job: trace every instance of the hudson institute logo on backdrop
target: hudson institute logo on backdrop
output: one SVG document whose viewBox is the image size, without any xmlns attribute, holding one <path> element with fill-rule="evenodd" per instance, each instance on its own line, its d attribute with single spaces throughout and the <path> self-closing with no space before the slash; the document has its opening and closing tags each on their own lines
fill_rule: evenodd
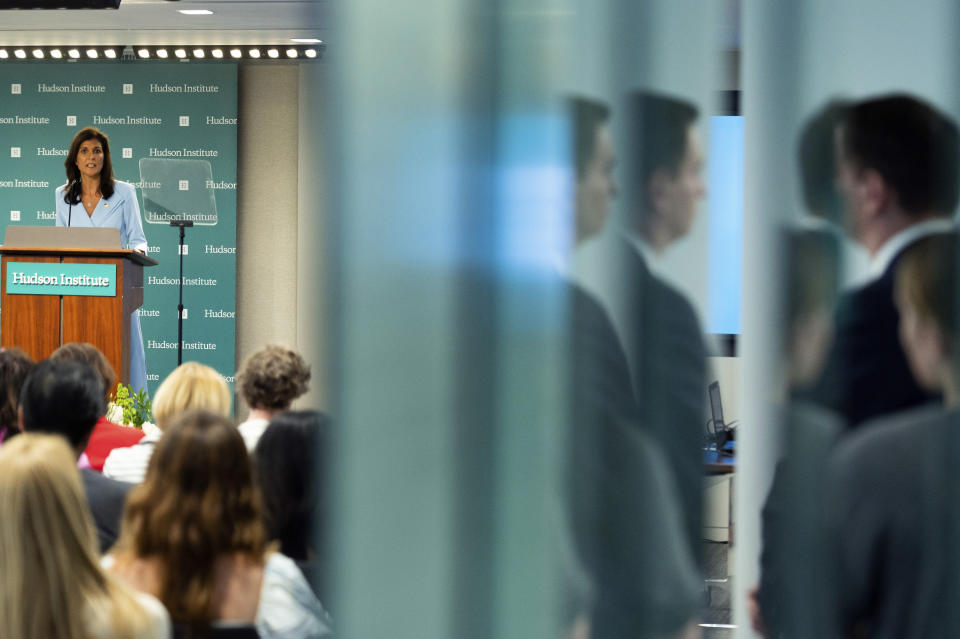
<svg viewBox="0 0 960 639">
<path fill-rule="evenodd" d="M 50 118 L 42 116 L 15 115 L 13 116 L 0 116 L 0 125 L 50 125 Z"/>
<path fill-rule="evenodd" d="M 131 125 L 138 126 L 145 125 L 158 126 L 163 124 L 163 118 L 159 117 L 144 115 L 137 116 L 131 115 L 121 115 L 117 116 L 113 115 L 94 115 L 92 119 L 94 125 L 101 126 L 118 126 Z"/>
<path fill-rule="evenodd" d="M 11 180 L 5 179 L 0 179 L 0 188 L 14 188 L 37 189 L 50 189 L 50 182 L 45 180 L 35 180 L 33 179 L 23 180 L 15 178 Z"/>
<path fill-rule="evenodd" d="M 22 85 L 19 83 L 12 83 L 11 86 L 11 94 L 14 95 L 21 95 L 22 93 Z"/>
<path fill-rule="evenodd" d="M 166 94 L 216 94 L 220 93 L 220 86 L 213 84 L 171 84 L 164 82 L 159 83 L 150 83 L 149 88 L 149 93 Z"/>
<path fill-rule="evenodd" d="M 212 254 L 216 255 L 227 254 L 236 255 L 236 248 L 222 245 L 213 245 L 207 244 L 204 248 L 204 254 Z"/>
<path fill-rule="evenodd" d="M 219 157 L 219 150 L 215 149 L 199 148 L 185 148 L 176 149 L 151 147 L 148 152 L 148 157 L 165 158 L 215 158 Z"/>
<path fill-rule="evenodd" d="M 37 84 L 37 94 L 43 94 L 50 93 L 57 94 L 61 93 L 84 94 L 105 94 L 108 88 L 104 85 L 88 83 L 86 84 L 79 84 L 72 82 L 68 84 L 62 84 L 41 82 Z"/>
</svg>

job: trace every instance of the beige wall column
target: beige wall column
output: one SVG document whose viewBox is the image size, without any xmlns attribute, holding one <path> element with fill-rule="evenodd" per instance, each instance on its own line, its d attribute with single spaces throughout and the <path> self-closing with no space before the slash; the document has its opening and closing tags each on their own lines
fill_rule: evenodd
<svg viewBox="0 0 960 639">
<path fill-rule="evenodd" d="M 297 336 L 298 244 L 298 130 L 299 124 L 298 83 L 299 65 L 269 65 L 241 64 L 238 69 L 238 112 L 237 279 L 236 366 L 250 353 L 271 341 L 299 349 Z M 243 419 L 249 409 L 239 401 L 236 410 L 238 419 Z"/>
</svg>

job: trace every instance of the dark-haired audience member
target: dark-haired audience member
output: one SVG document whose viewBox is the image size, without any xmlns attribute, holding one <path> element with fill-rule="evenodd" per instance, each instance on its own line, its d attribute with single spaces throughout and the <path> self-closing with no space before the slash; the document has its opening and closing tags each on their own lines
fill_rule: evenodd
<svg viewBox="0 0 960 639">
<path fill-rule="evenodd" d="M 911 375 L 898 335 L 900 316 L 892 300 L 895 268 L 904 250 L 924 236 L 953 229 L 952 215 L 957 206 L 960 171 L 960 134 L 954 121 L 925 102 L 909 95 L 889 95 L 861 101 L 843 110 L 836 136 L 838 183 L 846 211 L 845 228 L 870 255 L 870 282 L 843 295 L 838 308 L 834 342 L 824 372 L 812 395 L 814 400 L 841 415 L 851 428 L 868 419 L 915 407 L 939 398 L 920 387 Z"/>
<path fill-rule="evenodd" d="M 955 607 L 960 588 L 960 554 L 956 541 L 960 532 L 957 503 L 960 492 L 956 471 L 960 442 L 956 436 L 960 425 L 960 383 L 957 276 L 960 257 L 960 241 L 955 233 L 929 235 L 913 243 L 901 255 L 895 277 L 896 302 L 901 318 L 900 335 L 911 371 L 923 389 L 943 394 L 944 405 L 922 407 L 871 422 L 842 440 L 831 459 L 827 497 L 836 551 L 824 560 L 835 569 L 838 594 L 837 635 L 864 628 L 875 639 L 926 639 L 957 636 L 960 621 Z"/>
<path fill-rule="evenodd" d="M 324 542 L 317 539 L 317 533 L 324 531 L 324 499 L 326 466 L 324 459 L 329 445 L 328 440 L 329 418 L 318 411 L 289 411 L 275 415 L 259 440 L 254 451 L 257 478 L 263 498 L 265 528 L 268 539 L 280 542 L 280 552 L 298 563 L 322 600 L 327 593 L 323 587 L 328 566 L 324 560 Z"/>
<path fill-rule="evenodd" d="M 27 433 L 17 437 L 0 450 L 0 575 L 0 637 L 21 639 L 164 639 L 170 637 L 170 619 L 163 607 L 154 597 L 135 591 L 106 574 L 99 568 L 95 537 L 75 464 L 75 453 L 60 436 Z"/>
<path fill-rule="evenodd" d="M 41 432 L 64 436 L 79 459 L 99 418 L 105 411 L 105 399 L 101 378 L 84 362 L 51 359 L 43 361 L 34 366 L 23 385 L 20 401 L 20 426 L 26 432 Z M 106 477 L 90 469 L 81 469 L 81 477 L 96 527 L 101 552 L 109 548 L 118 537 L 121 517 L 129 485 Z"/>
<path fill-rule="evenodd" d="M 263 529 L 260 495 L 253 476 L 252 461 L 234 424 L 224 416 L 192 410 L 167 427 L 150 460 L 146 480 L 131 491 L 124 515 L 121 537 L 104 563 L 110 571 L 136 587 L 161 599 L 175 623 L 187 630 L 201 633 L 215 625 L 255 625 L 262 638 L 291 639 L 330 636 L 329 619 L 294 561 L 271 549 Z"/>
<path fill-rule="evenodd" d="M 21 388 L 34 362 L 28 355 L 18 348 L 5 348 L 0 350 L 0 443 L 15 435 L 19 432 L 18 419 L 17 415 Z"/>
<path fill-rule="evenodd" d="M 242 397 L 250 408 L 249 417 L 238 426 L 249 451 L 253 451 L 259 438 L 267 427 L 272 417 L 279 412 L 289 410 L 294 400 L 306 392 L 311 373 L 309 367 L 301 355 L 291 349 L 278 345 L 269 345 L 246 358 L 236 376 L 237 387 Z"/>
<path fill-rule="evenodd" d="M 151 455 L 164 430 L 181 415 L 190 410 L 207 410 L 223 416 L 229 415 L 231 399 L 226 382 L 220 374 L 211 367 L 195 362 L 185 362 L 172 371 L 161 384 L 154 395 L 152 411 L 159 432 L 149 434 L 132 446 L 114 449 L 108 454 L 103 471 L 104 475 L 124 482 L 139 483 L 144 478 Z"/>
<path fill-rule="evenodd" d="M 123 447 L 132 446 L 140 441 L 144 436 L 143 430 L 115 424 L 101 416 L 98 420 L 85 451 L 90 467 L 101 473 L 107 456 L 112 449 Z M 59 360 L 81 361 L 87 364 L 100 375 L 105 391 L 105 397 L 107 402 L 117 382 L 115 371 L 101 351 L 91 344 L 87 343 L 72 342 L 63 345 L 53 352 L 50 359 Z"/>
</svg>

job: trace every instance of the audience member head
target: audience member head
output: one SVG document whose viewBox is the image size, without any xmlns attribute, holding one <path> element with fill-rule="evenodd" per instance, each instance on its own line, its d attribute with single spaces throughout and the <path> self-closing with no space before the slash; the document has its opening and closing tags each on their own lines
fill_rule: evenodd
<svg viewBox="0 0 960 639">
<path fill-rule="evenodd" d="M 591 99 L 576 97 L 567 101 L 572 123 L 573 152 L 576 177 L 575 204 L 575 217 L 576 239 L 580 241 L 594 235 L 602 229 L 607 219 L 611 199 L 618 191 L 614 180 L 615 154 L 611 135 L 608 125 L 610 110 L 604 103 Z"/>
<path fill-rule="evenodd" d="M 100 570 L 95 530 L 73 455 L 62 437 L 26 433 L 5 444 L 0 450 L 0 562 L 3 587 L 0 591 L 0 636 L 22 639 L 45 639 L 49 638 L 84 639 L 90 635 L 91 620 L 113 627 L 112 637 L 139 637 L 146 622 L 145 613 L 134 599 Z"/>
<path fill-rule="evenodd" d="M 292 411 L 276 414 L 259 440 L 254 452 L 258 481 L 263 499 L 265 528 L 269 539 L 280 541 L 282 553 L 294 559 L 305 561 L 313 544 L 313 532 L 322 528 L 324 474 L 326 470 L 324 457 L 329 445 L 329 421 L 327 416 L 317 411 Z"/>
<path fill-rule="evenodd" d="M 784 232 L 782 248 L 782 262 L 784 273 L 782 290 L 784 361 L 788 363 L 787 382 L 794 389 L 808 386 L 817 380 L 825 362 L 832 338 L 833 312 L 839 289 L 839 273 L 841 254 L 840 238 L 832 231 L 825 229 L 792 229 Z"/>
<path fill-rule="evenodd" d="M 630 223 L 655 250 L 660 250 L 688 233 L 692 225 L 698 201 L 704 197 L 706 190 L 701 174 L 704 161 L 703 153 L 694 129 L 698 113 L 693 104 L 676 98 L 643 91 L 638 91 L 628 96 L 626 113 L 629 149 L 628 164 L 630 207 L 633 218 Z"/>
<path fill-rule="evenodd" d="M 33 360 L 21 350 L 17 348 L 5 348 L 0 351 L 0 431 L 6 430 L 7 434 L 15 433 L 18 429 L 18 408 L 21 388 L 30 370 L 34 365 Z"/>
<path fill-rule="evenodd" d="M 958 341 L 957 288 L 960 284 L 957 277 L 959 262 L 958 237 L 954 232 L 924 237 L 910 245 L 904 252 L 898 264 L 895 283 L 895 298 L 900 314 L 900 337 L 912 372 L 920 385 L 926 389 L 943 391 L 947 403 L 956 404 L 958 399 Z"/>
<path fill-rule="evenodd" d="M 83 451 L 98 420 L 105 413 L 106 403 L 101 378 L 84 362 L 48 359 L 36 364 L 27 377 L 21 390 L 20 407 L 22 419 L 22 429 L 27 432 L 45 432 L 64 436 L 78 456 Z"/>
<path fill-rule="evenodd" d="M 179 366 L 161 383 L 154 396 L 152 404 L 152 412 L 158 428 L 165 431 L 167 426 L 180 415 L 190 410 L 205 410 L 224 416 L 230 415 L 230 394 L 226 383 L 222 376 L 210 367 L 194 362 L 188 362 Z"/>
<path fill-rule="evenodd" d="M 307 385 L 311 375 L 310 370 L 303 357 L 293 350 L 279 345 L 269 345 L 247 357 L 237 374 L 237 385 L 242 396 L 251 409 L 257 409 L 271 413 L 288 409 L 295 399 L 307 391 Z"/>
<path fill-rule="evenodd" d="M 207 627 L 214 618 L 216 565 L 218 557 L 243 555 L 262 563 L 266 548 L 259 493 L 254 482 L 252 464 L 242 438 L 233 423 L 224 416 L 206 411 L 191 411 L 181 415 L 167 427 L 150 460 L 145 481 L 131 490 L 124 514 L 120 537 L 115 548 L 118 563 L 128 558 L 153 559 L 161 563 L 159 595 L 174 621 L 197 627 Z"/>
<path fill-rule="evenodd" d="M 932 216 L 950 216 L 957 205 L 960 170 L 960 135 L 954 122 L 927 103 L 908 95 L 891 95 L 857 102 L 844 110 L 837 132 L 837 163 L 839 188 L 843 194 L 848 215 L 847 225 L 854 237 L 873 253 L 902 228 Z"/>
<path fill-rule="evenodd" d="M 829 102 L 810 117 L 802 128 L 797 145 L 797 159 L 804 207 L 809 214 L 835 222 L 839 221 L 840 211 L 839 194 L 836 187 L 835 138 L 836 127 L 843 115 L 846 105 L 843 101 L 834 100 Z"/>
<path fill-rule="evenodd" d="M 91 344 L 84 342 L 70 342 L 62 345 L 51 354 L 50 359 L 57 361 L 77 361 L 86 363 L 101 377 L 105 391 L 105 396 L 108 402 L 117 382 L 117 376 L 112 366 L 102 352 Z"/>
</svg>

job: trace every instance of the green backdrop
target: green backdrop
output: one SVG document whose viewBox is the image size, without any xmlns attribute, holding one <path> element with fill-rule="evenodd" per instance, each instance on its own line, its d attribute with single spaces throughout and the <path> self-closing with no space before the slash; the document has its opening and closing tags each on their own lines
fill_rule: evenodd
<svg viewBox="0 0 960 639">
<path fill-rule="evenodd" d="M 173 215 L 195 220 L 197 225 L 187 230 L 184 264 L 184 361 L 196 361 L 215 367 L 232 385 L 235 368 L 236 262 L 236 182 L 237 70 L 235 63 L 92 63 L 0 64 L 0 237 L 8 225 L 54 225 L 54 189 L 65 182 L 64 161 L 72 138 L 83 126 L 96 126 L 109 137 L 115 177 L 136 185 L 150 254 L 161 264 L 144 270 L 144 303 L 140 311 L 151 394 L 176 364 L 177 321 L 178 231 L 165 221 Z"/>
</svg>

